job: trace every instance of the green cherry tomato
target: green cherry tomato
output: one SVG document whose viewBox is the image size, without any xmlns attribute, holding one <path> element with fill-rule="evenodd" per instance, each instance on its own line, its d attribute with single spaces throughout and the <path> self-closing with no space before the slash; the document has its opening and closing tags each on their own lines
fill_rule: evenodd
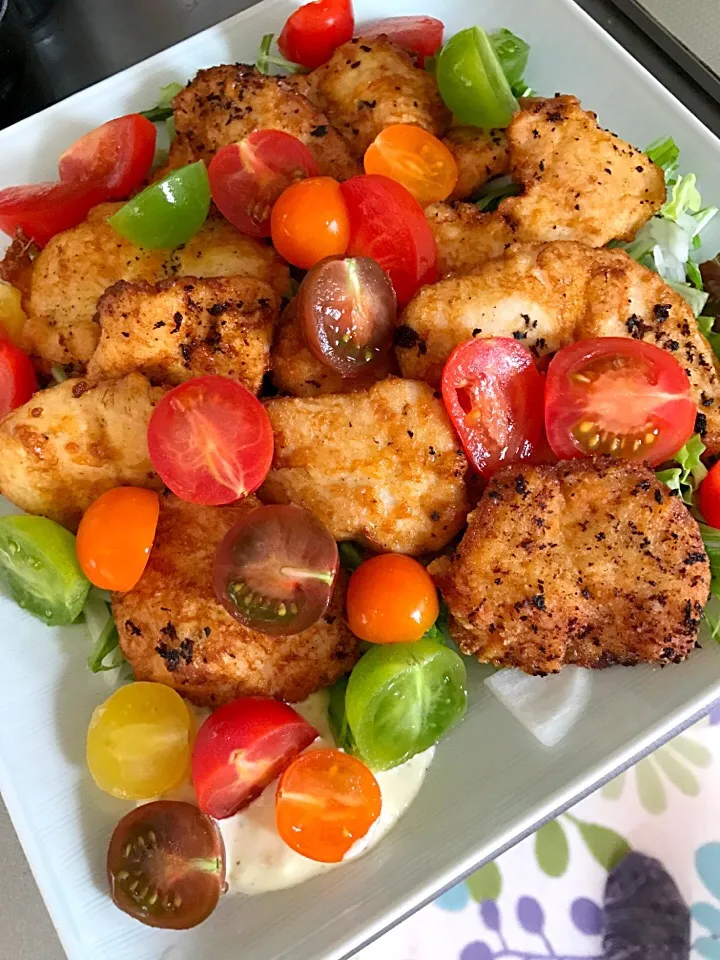
<svg viewBox="0 0 720 960">
<path fill-rule="evenodd" d="M 437 81 L 443 100 L 461 123 L 486 128 L 503 128 L 508 125 L 518 106 L 495 50 L 485 31 L 478 27 L 471 27 L 459 32 L 449 39 L 439 54 L 437 68 Z"/>
<path fill-rule="evenodd" d="M 134 244 L 150 249 L 166 249 L 176 247 L 190 240 L 201 228 L 208 214 L 211 196 L 208 175 L 204 162 L 199 161 L 174 171 L 163 179 L 151 185 L 125 204 L 108 219 L 108 223 L 121 235 Z"/>
<path fill-rule="evenodd" d="M 0 518 L 0 576 L 6 583 L 14 600 L 21 606 L 50 625 L 66 625 L 75 621 L 84 606 L 90 586 L 77 561 L 74 535 L 58 524 L 46 518 L 35 516 L 5 516 Z"/>
<path fill-rule="evenodd" d="M 529 44 L 506 28 L 502 28 L 489 34 L 489 39 L 502 67 L 504 73 L 509 83 L 513 85 L 521 83 L 528 61 L 530 49 Z"/>
<path fill-rule="evenodd" d="M 462 717 L 465 711 L 467 698 L 465 665 L 459 655 L 449 648 L 431 640 L 372 647 L 353 669 L 346 691 L 345 706 L 348 724 L 354 739 L 356 751 L 370 767 L 376 770 L 391 769 L 437 743 Z"/>
</svg>

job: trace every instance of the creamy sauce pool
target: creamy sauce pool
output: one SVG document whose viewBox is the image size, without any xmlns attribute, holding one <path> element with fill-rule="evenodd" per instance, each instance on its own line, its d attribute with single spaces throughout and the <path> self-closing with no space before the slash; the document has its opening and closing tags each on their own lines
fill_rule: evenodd
<svg viewBox="0 0 720 960">
<path fill-rule="evenodd" d="M 342 865 L 320 863 L 301 856 L 286 845 L 277 832 L 275 821 L 275 798 L 277 781 L 273 781 L 259 797 L 239 814 L 219 822 L 225 845 L 227 861 L 227 880 L 230 892 L 257 894 L 287 888 Z M 399 819 L 418 793 L 434 753 L 432 748 L 393 770 L 375 773 L 382 795 L 382 812 L 367 836 L 358 841 L 348 853 L 343 862 L 358 856 L 379 842 Z M 292 706 L 318 730 L 319 736 L 307 750 L 336 746 L 329 728 L 327 713 L 328 695 L 324 690 Z M 191 783 L 185 783 L 165 795 L 169 799 L 196 801 Z M 202 722 L 209 712 L 188 705 L 195 715 L 198 723 Z"/>
</svg>

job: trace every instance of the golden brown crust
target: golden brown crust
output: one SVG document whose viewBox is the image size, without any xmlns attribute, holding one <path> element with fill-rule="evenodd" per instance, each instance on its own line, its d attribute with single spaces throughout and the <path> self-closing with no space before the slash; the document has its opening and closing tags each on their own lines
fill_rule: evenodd
<svg viewBox="0 0 720 960">
<path fill-rule="evenodd" d="M 165 390 L 153 386 L 140 374 L 133 373 L 122 379 L 106 381 L 93 385 L 82 379 L 71 379 L 39 392 L 26 404 L 10 413 L 0 424 L 0 493 L 29 513 L 44 515 L 74 530 L 86 508 L 101 494 L 116 486 L 129 485 L 161 489 L 162 485 L 150 462 L 147 445 L 147 427 L 153 408 Z"/>
<path fill-rule="evenodd" d="M 438 271 L 442 277 L 465 272 L 473 272 L 488 261 L 500 257 L 515 244 L 515 223 L 497 212 L 489 214 L 482 213 L 475 204 L 457 201 L 436 203 L 425 208 L 425 214 L 436 242 Z"/>
<path fill-rule="evenodd" d="M 695 646 L 703 608 L 709 596 L 710 568 L 697 524 L 680 500 L 672 496 L 645 465 L 607 458 L 564 462 L 552 466 L 504 468 L 490 481 L 453 558 L 437 561 L 429 567 L 451 612 L 451 633 L 465 653 L 500 666 L 514 666 L 533 674 L 556 673 L 565 663 L 594 668 L 620 664 L 681 662 Z"/>
<path fill-rule="evenodd" d="M 357 639 L 350 633 L 343 616 L 345 580 L 340 578 L 332 603 L 325 616 L 312 627 L 292 637 L 270 637 L 247 628 L 234 620 L 216 600 L 212 584 L 213 560 L 218 544 L 228 530 L 259 504 L 254 497 L 226 507 L 210 507 L 186 503 L 171 495 L 163 498 L 154 547 L 144 574 L 132 591 L 113 596 L 113 615 L 118 626 L 121 647 L 137 679 L 168 684 L 197 705 L 215 707 L 239 697 L 253 695 L 271 696 L 295 702 L 328 685 L 351 669 L 357 658 Z"/>
<path fill-rule="evenodd" d="M 87 374 L 90 379 L 106 379 L 137 370 L 154 382 L 176 385 L 194 377 L 214 374 L 238 380 L 254 393 L 258 394 L 269 365 L 269 356 L 279 299 L 272 287 L 262 281 L 246 277 L 212 278 L 183 277 L 164 281 L 156 285 L 120 281 L 103 294 L 98 304 L 97 318 L 101 329 L 100 341 L 88 364 Z"/>
<path fill-rule="evenodd" d="M 275 398 L 265 404 L 275 433 L 275 453 L 272 468 L 259 494 L 265 502 L 292 502 L 306 508 L 327 525 L 336 540 L 359 540 L 374 549 L 418 555 L 444 547 L 460 530 L 469 509 L 465 481 L 468 465 L 441 401 L 427 384 L 391 377 L 366 390 L 347 395 L 320 396 L 309 399 Z"/>
<path fill-rule="evenodd" d="M 175 165 L 174 156 L 180 154 L 184 163 L 201 159 L 209 161 L 219 148 L 238 141 L 258 130 L 280 130 L 296 137 L 308 147 L 318 163 L 321 174 L 343 180 L 362 172 L 352 157 L 345 141 L 329 124 L 327 117 L 292 85 L 280 78 L 261 74 L 252 66 L 236 64 L 216 66 L 199 71 L 195 78 L 172 100 L 177 134 L 171 152 L 171 164 Z"/>
<path fill-rule="evenodd" d="M 442 139 L 453 155 L 458 167 L 458 181 L 451 195 L 451 200 L 464 200 L 475 196 L 480 188 L 491 178 L 509 172 L 509 160 L 507 140 L 504 130 L 490 130 L 487 134 L 475 127 L 452 127 Z"/>
</svg>

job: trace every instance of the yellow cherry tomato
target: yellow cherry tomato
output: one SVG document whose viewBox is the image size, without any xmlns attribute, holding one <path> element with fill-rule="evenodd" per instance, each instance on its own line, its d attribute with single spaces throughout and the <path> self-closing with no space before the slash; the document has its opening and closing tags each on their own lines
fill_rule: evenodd
<svg viewBox="0 0 720 960">
<path fill-rule="evenodd" d="M 140 800 L 159 796 L 176 786 L 189 772 L 192 721 L 188 708 L 181 696 L 171 688 L 160 683 L 136 682 L 120 688 L 93 712 L 88 732 L 87 745 L 87 760 L 91 775 L 101 789 L 118 798 Z"/>
<path fill-rule="evenodd" d="M 6 337 L 16 344 L 20 345 L 23 329 L 27 318 L 22 306 L 22 298 L 20 290 L 8 283 L 0 280 L 0 339 Z"/>
</svg>

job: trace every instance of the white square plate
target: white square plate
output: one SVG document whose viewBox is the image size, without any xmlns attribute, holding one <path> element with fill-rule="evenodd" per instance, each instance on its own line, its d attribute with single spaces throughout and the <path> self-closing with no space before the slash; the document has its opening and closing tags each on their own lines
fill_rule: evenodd
<svg viewBox="0 0 720 960">
<path fill-rule="evenodd" d="M 86 671 L 87 642 L 82 627 L 49 630 L 0 595 L 0 635 L 4 689 L 0 698 L 0 786 L 18 833 L 70 960 L 238 960 L 335 960 L 346 955 L 531 830 L 537 824 L 699 713 L 720 694 L 720 647 L 708 641 L 681 666 L 608 670 L 593 676 L 591 704 L 571 734 L 556 749 L 543 749 L 482 686 L 483 668 L 471 669 L 470 706 L 466 720 L 441 746 L 419 797 L 389 837 L 364 858 L 297 888 L 252 898 L 226 897 L 208 923 L 185 935 L 147 929 L 118 912 L 107 898 L 103 860 L 110 831 L 127 807 L 100 793 L 89 780 L 84 761 L 85 734 L 91 711 L 109 693 L 105 682 Z M 569 0 L 394 0 L 391 12 L 385 0 L 356 0 L 357 22 L 389 14 L 433 13 L 445 21 L 448 34 L 477 22 L 490 29 L 506 25 L 533 44 L 527 79 L 540 93 L 573 92 L 598 113 L 601 122 L 639 146 L 670 132 L 681 146 L 683 168 L 696 171 L 706 201 L 720 203 L 720 142 Z M 237 60 L 253 62 L 261 35 L 279 30 L 296 3 L 291 0 L 268 0 L 233 18 L 0 133 L 0 186 L 55 178 L 57 155 L 79 135 L 109 118 L 152 105 L 160 85 L 192 76 L 198 68 Z M 713 253 L 720 244 L 717 234 L 708 245 Z"/>
</svg>

